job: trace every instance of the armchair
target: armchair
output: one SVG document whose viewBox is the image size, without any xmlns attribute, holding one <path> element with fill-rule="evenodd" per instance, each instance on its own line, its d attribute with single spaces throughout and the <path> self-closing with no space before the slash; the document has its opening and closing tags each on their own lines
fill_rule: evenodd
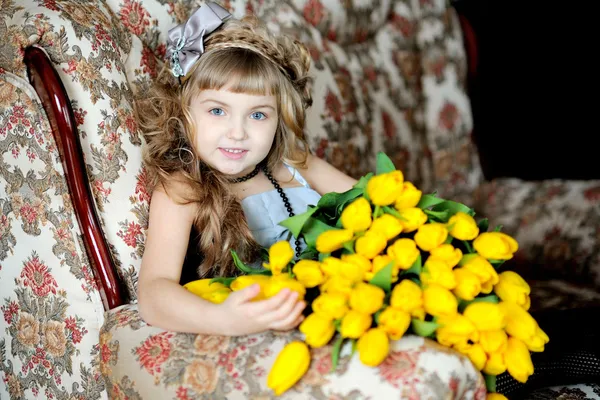
<svg viewBox="0 0 600 400">
<path fill-rule="evenodd" d="M 64 0 L 6 1 L 0 10 L 0 30 L 5 38 L 0 51 L 0 258 L 0 370 L 4 385 L 0 385 L 0 396 L 13 399 L 41 397 L 98 399 L 111 398 L 246 398 L 250 396 L 271 398 L 264 377 L 280 347 L 292 337 L 280 333 L 232 339 L 167 332 L 149 326 L 137 315 L 136 285 L 150 198 L 141 157 L 142 140 L 131 109 L 134 95 L 145 91 L 162 63 L 166 31 L 202 2 L 185 0 L 75 2 Z M 455 10 L 442 0 L 414 2 L 387 1 L 358 5 L 330 0 L 228 0 L 221 2 L 237 16 L 254 11 L 275 29 L 292 33 L 308 44 L 314 61 L 315 101 L 308 118 L 308 134 L 313 151 L 355 177 L 374 169 L 375 152 L 384 150 L 417 186 L 469 203 L 482 180 L 476 149 L 471 141 L 472 118 L 466 88 L 467 59 L 461 25 Z M 409 337 L 397 342 L 389 362 L 368 374 L 355 361 L 345 357 L 337 373 L 328 375 L 330 348 L 314 351 L 310 373 L 288 394 L 297 398 L 329 398 L 372 394 L 422 398 L 485 398 L 485 389 L 481 377 L 466 358 L 421 338 Z M 357 376 L 366 380 L 358 386 Z"/>
</svg>

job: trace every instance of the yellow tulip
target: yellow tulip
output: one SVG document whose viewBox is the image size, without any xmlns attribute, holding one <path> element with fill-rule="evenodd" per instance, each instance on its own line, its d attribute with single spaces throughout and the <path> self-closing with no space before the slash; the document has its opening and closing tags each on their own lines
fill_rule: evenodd
<svg viewBox="0 0 600 400">
<path fill-rule="evenodd" d="M 283 288 L 287 288 L 298 293 L 298 300 L 303 300 L 306 293 L 306 289 L 302 283 L 297 280 L 292 278 L 287 274 L 283 274 L 272 276 L 269 280 L 264 289 L 264 294 L 265 298 L 269 298 L 275 295 L 280 292 Z"/>
<path fill-rule="evenodd" d="M 339 275 L 333 275 L 335 276 L 328 277 L 324 283 L 320 287 L 320 291 L 324 293 L 336 293 L 343 294 L 347 298 L 349 298 L 353 286 L 353 282 L 348 279 L 343 277 Z"/>
<path fill-rule="evenodd" d="M 308 370 L 311 358 L 309 349 L 305 342 L 298 341 L 294 341 L 287 344 L 278 355 L 269 373 L 267 380 L 267 385 L 278 396 L 282 394 L 294 385 L 299 379 L 303 377 Z"/>
<path fill-rule="evenodd" d="M 501 300 L 515 303 L 527 310 L 529 310 L 530 304 L 530 287 L 528 284 L 520 275 L 513 271 L 505 271 L 499 274 L 499 282 L 494 287 L 494 292 Z"/>
<path fill-rule="evenodd" d="M 486 398 L 486 400 L 508 400 L 508 398 L 500 393 L 493 392 L 491 393 L 487 393 Z"/>
<path fill-rule="evenodd" d="M 410 268 L 414 263 L 417 259 L 420 254 L 420 252 L 416 245 L 415 241 L 409 238 L 399 238 L 392 244 L 387 248 L 387 253 L 394 261 L 396 266 L 401 269 L 406 270 Z"/>
<path fill-rule="evenodd" d="M 408 233 L 412 232 L 416 230 L 421 226 L 427 222 L 428 217 L 421 208 L 415 207 L 406 208 L 399 211 L 402 217 L 403 232 Z"/>
<path fill-rule="evenodd" d="M 345 254 L 340 258 L 345 262 L 359 266 L 358 267 L 361 272 L 362 270 L 363 276 L 360 278 L 363 279 L 365 274 L 372 270 L 372 265 L 371 260 L 364 256 L 359 254 Z M 354 276 L 347 274 L 342 275 L 345 276 L 354 281 Z"/>
<path fill-rule="evenodd" d="M 453 271 L 444 261 L 433 259 L 428 259 L 425 264 L 423 269 L 420 275 L 421 281 L 424 286 L 434 283 L 451 290 L 455 288 L 456 282 Z"/>
<path fill-rule="evenodd" d="M 261 290 L 257 296 L 252 301 L 262 300 L 266 298 L 265 294 L 265 290 L 270 283 L 271 277 L 266 275 L 240 275 L 231 282 L 230 287 L 232 291 L 238 291 L 243 289 L 254 284 L 259 284 Z"/>
<path fill-rule="evenodd" d="M 376 231 L 382 233 L 386 238 L 387 241 L 395 237 L 401 233 L 403 229 L 402 221 L 396 217 L 389 214 L 383 214 L 375 219 L 372 224 L 369 230 L 372 231 Z"/>
<path fill-rule="evenodd" d="M 531 355 L 526 345 L 520 340 L 514 337 L 509 337 L 508 339 L 506 351 L 504 357 L 508 372 L 514 379 L 524 384 L 534 372 L 534 367 L 532 363 Z"/>
<path fill-rule="evenodd" d="M 370 260 L 363 256 L 359 254 L 349 254 L 343 256 L 341 261 L 343 266 L 340 271 L 340 275 L 349 279 L 354 283 L 360 281 L 362 281 L 367 271 L 371 268 L 371 264 Z"/>
<path fill-rule="evenodd" d="M 357 339 L 367 331 L 371 327 L 372 323 L 372 316 L 369 314 L 363 313 L 355 310 L 351 310 L 347 313 L 346 313 L 341 322 L 340 331 L 342 337 L 348 338 Z"/>
<path fill-rule="evenodd" d="M 450 268 L 454 268 L 458 263 L 461 259 L 463 255 L 462 251 L 458 248 L 446 243 L 439 246 L 435 248 L 430 251 L 430 258 L 440 259 L 447 263 Z"/>
<path fill-rule="evenodd" d="M 518 245 L 517 241 L 507 234 L 500 232 L 483 232 L 473 242 L 473 246 L 477 253 L 486 259 L 507 260 L 512 258 L 514 254 L 518 249 Z"/>
<path fill-rule="evenodd" d="M 379 314 L 378 323 L 378 327 L 384 330 L 392 340 L 399 340 L 405 333 L 409 327 L 411 322 L 411 315 L 404 311 L 391 307 L 387 307 Z"/>
<path fill-rule="evenodd" d="M 388 264 L 392 263 L 392 281 L 396 281 L 394 280 L 397 279 L 399 271 L 398 267 L 394 265 L 393 260 L 390 256 L 386 255 L 377 255 L 372 261 L 372 270 L 365 274 L 365 280 L 370 281 L 381 269 L 385 268 Z"/>
<path fill-rule="evenodd" d="M 405 209 L 407 208 L 416 207 L 420 200 L 422 195 L 422 191 L 416 188 L 413 183 L 408 181 L 404 181 L 403 186 L 403 190 L 397 198 L 395 204 L 395 208 L 399 210 Z"/>
<path fill-rule="evenodd" d="M 271 271 L 273 275 L 281 274 L 282 270 L 287 267 L 287 266 L 294 257 L 294 251 L 291 246 L 289 242 L 283 240 L 277 242 L 270 246 L 269 251 L 269 263 L 263 263 L 263 266 Z"/>
<path fill-rule="evenodd" d="M 201 297 L 206 300 L 212 303 L 219 304 L 224 302 L 232 291 L 228 288 L 223 288 L 225 289 L 220 289 L 202 294 Z"/>
<path fill-rule="evenodd" d="M 440 223 L 436 222 L 432 222 L 421 225 L 418 229 L 414 236 L 414 240 L 419 247 L 423 250 L 428 252 L 437 247 L 443 244 L 446 239 L 448 235 L 448 231 L 445 224 Z"/>
<path fill-rule="evenodd" d="M 489 353 L 487 361 L 482 371 L 487 374 L 492 375 L 499 375 L 505 372 L 507 368 L 505 360 L 504 353 Z"/>
<path fill-rule="evenodd" d="M 540 328 L 538 324 L 528 311 L 514 303 L 502 301 L 499 304 L 506 316 L 506 332 L 510 335 L 524 342 L 530 351 L 539 352 L 544 350 L 545 344 L 549 342 L 547 334 Z"/>
<path fill-rule="evenodd" d="M 299 327 L 299 331 L 305 335 L 305 342 L 310 346 L 314 348 L 318 348 L 323 346 L 329 342 L 335 333 L 335 326 L 332 319 L 316 313 L 311 313 L 303 320 Z"/>
<path fill-rule="evenodd" d="M 313 300 L 312 307 L 314 313 L 333 319 L 341 319 L 349 310 L 346 296 L 339 293 L 321 293 Z"/>
<path fill-rule="evenodd" d="M 382 206 L 386 206 L 394 203 L 403 190 L 404 177 L 401 171 L 396 170 L 391 172 L 378 175 L 371 177 L 368 182 L 366 187 L 366 191 L 369 198 L 374 205 Z"/>
<path fill-rule="evenodd" d="M 457 314 L 458 303 L 456 297 L 448 289 L 436 284 L 429 284 L 423 291 L 424 308 L 427 313 L 433 316 L 451 316 Z"/>
<path fill-rule="evenodd" d="M 478 301 L 470 304 L 463 310 L 463 315 L 472 321 L 479 331 L 498 330 L 504 329 L 506 326 L 506 317 L 504 311 L 498 304 L 484 301 Z"/>
<path fill-rule="evenodd" d="M 420 286 L 416 283 L 408 279 L 404 279 L 399 283 L 393 287 L 390 300 L 390 305 L 395 308 L 402 310 L 414 316 L 416 312 L 423 309 L 423 292 Z"/>
<path fill-rule="evenodd" d="M 437 319 L 437 323 L 441 325 L 436 330 L 436 337 L 438 342 L 443 345 L 449 347 L 464 344 L 470 342 L 477 342 L 479 338 L 479 333 L 474 323 L 463 315 L 458 313 L 450 316 L 443 316 Z"/>
<path fill-rule="evenodd" d="M 500 352 L 501 353 L 505 351 L 507 343 L 508 337 L 505 331 L 500 329 L 496 330 L 480 331 L 479 340 L 485 352 L 488 353 Z"/>
<path fill-rule="evenodd" d="M 326 231 L 322 233 L 317 237 L 316 244 L 317 251 L 321 253 L 330 253 L 343 247 L 344 243 L 352 240 L 353 236 L 353 231 L 348 229 L 332 229 Z"/>
<path fill-rule="evenodd" d="M 481 283 L 479 277 L 469 270 L 464 268 L 457 268 L 453 270 L 454 278 L 455 276 L 456 285 L 453 290 L 454 294 L 461 299 L 466 300 L 473 300 L 476 296 L 480 294 L 481 290 Z"/>
<path fill-rule="evenodd" d="M 380 328 L 371 328 L 358 339 L 357 344 L 357 349 L 359 353 L 359 360 L 365 365 L 375 367 L 382 363 L 389 353 L 389 339 L 385 331 Z"/>
<path fill-rule="evenodd" d="M 298 281 L 307 288 L 312 288 L 317 286 L 324 282 L 325 278 L 323 273 L 321 270 L 321 263 L 317 261 L 313 260 L 302 259 L 293 266 L 292 271 Z"/>
<path fill-rule="evenodd" d="M 344 267 L 344 263 L 338 257 L 329 256 L 322 260 L 321 265 L 321 269 L 326 277 L 340 275 L 342 270 Z"/>
<path fill-rule="evenodd" d="M 462 267 L 467 270 L 475 274 L 479 279 L 481 283 L 481 292 L 488 295 L 493 290 L 493 286 L 498 283 L 499 279 L 497 272 L 487 259 L 479 255 L 467 255 L 462 259 L 467 259 L 464 263 L 461 260 Z"/>
<path fill-rule="evenodd" d="M 488 358 L 480 343 L 472 343 L 474 344 L 466 343 L 461 343 L 454 346 L 455 349 L 468 357 L 476 368 L 480 371 L 484 368 Z"/>
<path fill-rule="evenodd" d="M 369 228 L 372 222 L 372 210 L 369 201 L 363 197 L 359 197 L 347 206 L 344 209 L 341 215 L 341 222 L 343 227 L 352 231 L 355 232 L 363 231 Z"/>
<path fill-rule="evenodd" d="M 450 230 L 450 235 L 457 239 L 462 240 L 472 240 L 476 238 L 479 233 L 479 229 L 476 222 L 472 216 L 463 212 L 458 212 L 449 219 L 447 224 Z"/>
<path fill-rule="evenodd" d="M 223 289 L 229 289 L 225 285 L 219 282 L 214 282 L 211 284 L 210 282 L 213 278 L 208 278 L 206 279 L 200 279 L 189 282 L 182 286 L 187 290 L 199 296 L 203 294 Z"/>
<path fill-rule="evenodd" d="M 368 230 L 365 234 L 357 239 L 355 243 L 355 249 L 356 253 L 365 257 L 371 260 L 377 255 L 384 250 L 387 245 L 387 240 L 383 233 L 378 231 L 374 231 Z"/>
<path fill-rule="evenodd" d="M 380 287 L 363 282 L 360 282 L 355 286 L 350 294 L 349 304 L 352 309 L 358 311 L 368 314 L 372 314 L 379 310 L 382 307 L 385 296 L 385 291 Z"/>
</svg>

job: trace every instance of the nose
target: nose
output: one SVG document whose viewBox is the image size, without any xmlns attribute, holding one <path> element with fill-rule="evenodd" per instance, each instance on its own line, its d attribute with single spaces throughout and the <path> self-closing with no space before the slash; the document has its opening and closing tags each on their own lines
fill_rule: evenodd
<svg viewBox="0 0 600 400">
<path fill-rule="evenodd" d="M 229 139 L 237 141 L 241 141 L 247 138 L 245 122 L 243 118 L 232 118 L 230 126 L 229 125 L 228 135 L 227 135 Z"/>
</svg>

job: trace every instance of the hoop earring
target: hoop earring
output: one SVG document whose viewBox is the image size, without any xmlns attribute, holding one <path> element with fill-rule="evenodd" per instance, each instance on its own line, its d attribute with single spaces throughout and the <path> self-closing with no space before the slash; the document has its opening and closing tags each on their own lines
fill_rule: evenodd
<svg viewBox="0 0 600 400">
<path fill-rule="evenodd" d="M 195 157 L 193 153 L 189 149 L 181 147 L 178 150 L 178 156 L 180 160 L 184 165 L 188 165 L 194 162 Z M 187 162 L 184 161 L 181 155 L 181 151 L 183 150 L 189 153 L 191 159 Z"/>
</svg>

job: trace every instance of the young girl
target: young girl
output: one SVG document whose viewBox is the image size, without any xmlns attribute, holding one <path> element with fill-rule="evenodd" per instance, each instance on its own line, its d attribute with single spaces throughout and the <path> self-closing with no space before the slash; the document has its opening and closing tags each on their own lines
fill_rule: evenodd
<svg viewBox="0 0 600 400">
<path fill-rule="evenodd" d="M 251 301 L 261 290 L 257 285 L 232 293 L 223 304 L 209 303 L 180 286 L 188 247 L 196 248 L 201 256 L 201 263 L 193 267 L 194 279 L 235 275 L 236 271 L 230 252 L 233 248 L 247 264 L 257 261 L 260 247 L 267 248 L 278 240 L 287 239 L 289 232 L 277 224 L 282 220 L 305 211 L 309 204 L 316 204 L 324 192 L 349 190 L 356 181 L 310 153 L 304 133 L 306 108 L 311 105 L 310 55 L 302 44 L 284 36 L 274 36 L 254 17 L 235 20 L 224 9 L 211 2 L 201 7 L 186 22 L 169 31 L 168 54 L 170 61 L 169 70 L 162 73 L 152 92 L 135 104 L 147 144 L 144 156 L 153 184 L 148 231 L 138 284 L 139 311 L 149 324 L 173 331 L 238 336 L 270 330 L 289 330 L 300 324 L 305 303 L 297 300 L 297 293 L 286 290 L 267 300 Z M 291 238 L 291 243 L 298 255 L 304 245 Z"/>
</svg>

